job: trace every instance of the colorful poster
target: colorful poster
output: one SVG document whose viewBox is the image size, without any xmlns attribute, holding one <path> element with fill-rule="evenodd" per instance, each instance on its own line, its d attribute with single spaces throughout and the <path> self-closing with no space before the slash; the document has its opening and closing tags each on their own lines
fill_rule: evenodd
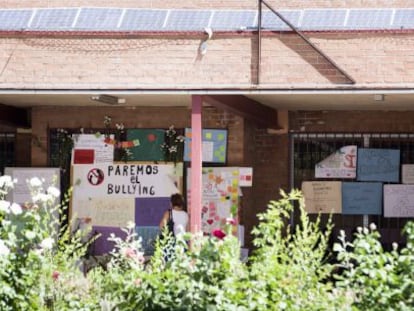
<svg viewBox="0 0 414 311">
<path fill-rule="evenodd" d="M 238 167 L 218 167 L 214 168 L 203 168 L 202 173 L 202 231 L 206 234 L 211 234 L 212 231 L 218 229 L 224 229 L 226 223 L 230 218 L 235 220 L 235 228 L 237 228 L 239 201 L 240 192 L 239 185 L 240 176 Z M 187 201 L 190 202 L 190 196 L 191 185 L 190 181 L 191 171 L 189 168 L 187 178 L 187 188 L 188 194 Z"/>
<path fill-rule="evenodd" d="M 344 146 L 328 157 L 315 165 L 315 178 L 355 178 L 356 176 L 357 150 L 357 146 L 353 145 Z"/>
<path fill-rule="evenodd" d="M 382 215 L 382 209 L 383 187 L 382 183 L 374 182 L 344 182 L 342 185 L 342 214 L 353 215 Z"/>
<path fill-rule="evenodd" d="M 414 185 L 408 185 L 396 184 L 392 185 L 387 183 L 384 187 L 384 217 L 394 217 L 399 218 L 410 217 L 414 217 Z"/>
<path fill-rule="evenodd" d="M 400 150 L 388 149 L 378 149 L 358 148 L 357 175 L 357 181 L 367 181 L 390 182 L 399 183 L 400 163 Z"/>
<path fill-rule="evenodd" d="M 338 214 L 342 213 L 341 182 L 337 181 L 306 181 L 302 183 L 302 191 L 305 201 L 305 209 L 308 213 L 312 214 L 325 213 L 330 214 L 328 213 Z"/>
<path fill-rule="evenodd" d="M 202 162 L 221 163 L 226 163 L 227 141 L 227 130 L 219 129 L 202 129 Z M 185 131 L 184 154 L 184 161 L 191 161 L 191 142 L 192 132 L 190 128 L 186 128 Z"/>
<path fill-rule="evenodd" d="M 114 146 L 105 142 L 105 136 L 100 134 L 99 135 L 93 134 L 74 134 L 73 137 L 74 145 L 72 153 L 72 164 L 91 164 L 112 163 L 114 158 Z"/>
</svg>

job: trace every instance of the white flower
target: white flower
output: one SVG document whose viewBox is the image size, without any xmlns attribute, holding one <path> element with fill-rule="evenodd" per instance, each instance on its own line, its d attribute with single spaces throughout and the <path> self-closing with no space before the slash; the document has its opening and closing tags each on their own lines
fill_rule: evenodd
<svg viewBox="0 0 414 311">
<path fill-rule="evenodd" d="M 0 200 L 0 212 L 10 213 L 9 212 L 10 202 L 4 200 Z"/>
<path fill-rule="evenodd" d="M 48 187 L 47 192 L 49 194 L 56 198 L 58 198 L 60 195 L 60 190 L 57 188 L 53 186 L 49 186 L 51 187 Z"/>
<path fill-rule="evenodd" d="M 375 231 L 376 230 L 376 226 L 375 223 L 371 223 L 370 226 L 369 225 L 371 231 Z"/>
<path fill-rule="evenodd" d="M 29 182 L 31 187 L 38 187 L 42 186 L 42 182 L 38 177 L 35 177 L 31 178 Z"/>
<path fill-rule="evenodd" d="M 392 247 L 395 252 L 398 248 L 398 243 L 394 242 L 393 241 L 392 246 Z"/>
<path fill-rule="evenodd" d="M 23 214 L 22 213 L 22 209 L 20 205 L 16 203 L 13 203 L 10 207 L 11 212 L 15 215 Z"/>
<path fill-rule="evenodd" d="M 36 194 L 36 195 L 32 197 L 33 202 L 47 202 L 50 198 L 50 196 L 46 194 L 42 193 L 40 193 Z"/>
<path fill-rule="evenodd" d="M 32 230 L 27 230 L 25 233 L 26 238 L 31 240 L 31 239 L 35 238 L 36 235 L 35 232 L 31 231 Z"/>
<path fill-rule="evenodd" d="M 54 242 L 54 240 L 52 238 L 48 237 L 49 238 L 45 238 L 40 244 L 40 246 L 44 249 L 52 249 Z"/>
<path fill-rule="evenodd" d="M 0 240 L 0 256 L 7 256 L 11 253 L 10 252 L 9 248 L 5 245 L 3 240 Z"/>
<path fill-rule="evenodd" d="M 6 187 L 9 188 L 7 187 L 11 187 L 13 186 L 13 182 L 11 177 L 7 175 L 5 175 L 0 177 L 0 188 Z"/>
</svg>

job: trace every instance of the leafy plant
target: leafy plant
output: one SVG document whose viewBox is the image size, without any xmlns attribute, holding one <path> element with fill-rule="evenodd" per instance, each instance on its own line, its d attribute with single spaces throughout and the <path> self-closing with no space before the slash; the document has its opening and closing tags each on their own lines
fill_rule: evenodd
<svg viewBox="0 0 414 311">
<path fill-rule="evenodd" d="M 337 257 L 339 262 L 338 266 L 341 272 L 336 274 L 338 288 L 342 288 L 353 295 L 355 299 L 354 307 L 359 310 L 412 310 L 414 306 L 414 273 L 413 269 L 414 259 L 414 222 L 408 222 L 404 230 L 407 236 L 407 246 L 398 252 L 398 246 L 395 242 L 391 251 L 385 251 L 379 241 L 380 235 L 376 228 L 375 224 L 371 224 L 369 228 L 363 228 L 359 227 L 352 242 L 347 241 L 344 232 L 342 231 L 339 238 L 340 242 L 335 244 L 334 249 L 337 253 Z"/>
<path fill-rule="evenodd" d="M 266 212 L 258 215 L 260 223 L 252 232 L 255 236 L 254 243 L 258 248 L 251 262 L 251 285 L 254 291 L 251 305 L 253 310 L 345 310 L 350 306 L 343 291 L 336 290 L 329 279 L 334 267 L 327 260 L 328 241 L 332 226 L 330 220 L 325 231 L 321 231 L 319 219 L 315 222 L 310 221 L 304 209 L 304 201 L 300 192 L 295 190 L 288 194 L 281 190 L 281 199 L 277 201 L 271 201 Z M 294 203 L 298 203 L 300 218 L 299 224 L 292 228 L 288 225 L 294 207 Z"/>
</svg>

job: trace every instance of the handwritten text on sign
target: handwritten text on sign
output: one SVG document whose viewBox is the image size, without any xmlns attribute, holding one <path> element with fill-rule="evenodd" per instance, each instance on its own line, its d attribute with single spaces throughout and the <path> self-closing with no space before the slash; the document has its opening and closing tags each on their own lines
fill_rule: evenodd
<svg viewBox="0 0 414 311">
<path fill-rule="evenodd" d="M 178 192 L 177 186 L 177 178 L 174 173 L 174 165 L 170 164 L 103 164 L 99 165 L 73 165 L 73 172 L 74 195 L 78 198 L 103 197 L 107 196 L 112 197 L 168 197 L 172 194 Z"/>
<path fill-rule="evenodd" d="M 305 202 L 305 210 L 309 213 L 342 213 L 341 187 L 341 182 L 337 181 L 326 181 L 320 182 L 310 181 L 306 181 L 302 183 L 302 191 L 304 196 Z"/>
<path fill-rule="evenodd" d="M 414 185 L 408 185 L 396 184 L 392 185 L 387 183 L 384 187 L 384 217 L 414 217 Z"/>
</svg>

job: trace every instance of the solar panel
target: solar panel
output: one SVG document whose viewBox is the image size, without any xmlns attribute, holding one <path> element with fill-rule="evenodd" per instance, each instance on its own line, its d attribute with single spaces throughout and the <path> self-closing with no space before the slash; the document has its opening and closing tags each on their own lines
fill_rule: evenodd
<svg viewBox="0 0 414 311">
<path fill-rule="evenodd" d="M 249 29 L 257 27 L 256 18 L 257 11 L 215 11 L 214 16 L 212 22 L 210 26 L 213 30 L 234 30 Z"/>
<path fill-rule="evenodd" d="M 126 11 L 126 12 L 120 26 L 120 30 L 142 31 L 161 30 L 163 26 L 165 19 L 167 15 L 167 10 L 162 10 L 130 9 Z"/>
<path fill-rule="evenodd" d="M 367 10 L 366 9 L 362 10 L 350 10 L 346 26 L 347 29 L 383 29 L 390 28 L 391 17 L 392 15 L 392 10 L 383 10 L 385 9 L 379 10 L 371 9 Z"/>
<path fill-rule="evenodd" d="M 117 30 L 118 23 L 120 19 L 122 13 L 122 9 L 110 8 L 105 9 L 103 8 L 82 8 L 75 26 L 77 30 L 81 29 L 88 30 Z"/>
<path fill-rule="evenodd" d="M 209 22 L 212 11 L 181 10 L 171 10 L 167 20 L 167 22 L 164 30 L 173 30 L 178 31 L 182 30 L 187 31 L 193 31 L 202 30 L 206 27 L 208 27 Z"/>
<path fill-rule="evenodd" d="M 321 30 L 338 29 L 342 29 L 344 24 L 346 14 L 346 10 L 337 10 L 327 9 L 325 10 L 305 10 L 303 16 L 301 24 L 299 28 L 303 30 Z"/>
<path fill-rule="evenodd" d="M 394 18 L 392 25 L 393 28 L 406 29 L 404 28 L 413 29 L 414 27 L 414 9 L 407 9 L 403 10 L 396 10 Z"/>
<path fill-rule="evenodd" d="M 71 28 L 76 15 L 79 9 L 38 9 L 30 25 L 30 29 L 53 30 L 63 30 L 61 29 L 67 30 Z"/>
<path fill-rule="evenodd" d="M 1 10 L 0 13 L 0 29 L 3 30 L 18 30 L 26 28 L 30 19 L 32 14 L 32 10 Z"/>
<path fill-rule="evenodd" d="M 71 30 L 144 31 L 200 31 L 209 26 L 214 30 L 233 30 L 257 29 L 257 11 L 253 10 L 169 10 L 105 8 L 40 8 L 38 9 L 0 9 L 0 30 L 19 30 L 23 29 L 42 30 Z M 397 29 L 414 29 L 414 8 L 409 9 L 319 9 L 278 11 L 292 24 L 302 30 L 334 30 Z M 283 30 L 289 30 L 288 26 L 270 10 L 264 10 L 262 16 L 262 29 Z"/>
<path fill-rule="evenodd" d="M 266 29 L 279 30 L 290 30 L 290 27 L 285 24 L 279 17 L 272 12 L 270 11 L 265 11 L 267 12 L 263 12 L 262 19 L 262 28 Z M 301 11 L 278 11 L 280 14 L 292 24 L 297 27 L 299 23 L 300 15 L 301 17 Z"/>
</svg>

